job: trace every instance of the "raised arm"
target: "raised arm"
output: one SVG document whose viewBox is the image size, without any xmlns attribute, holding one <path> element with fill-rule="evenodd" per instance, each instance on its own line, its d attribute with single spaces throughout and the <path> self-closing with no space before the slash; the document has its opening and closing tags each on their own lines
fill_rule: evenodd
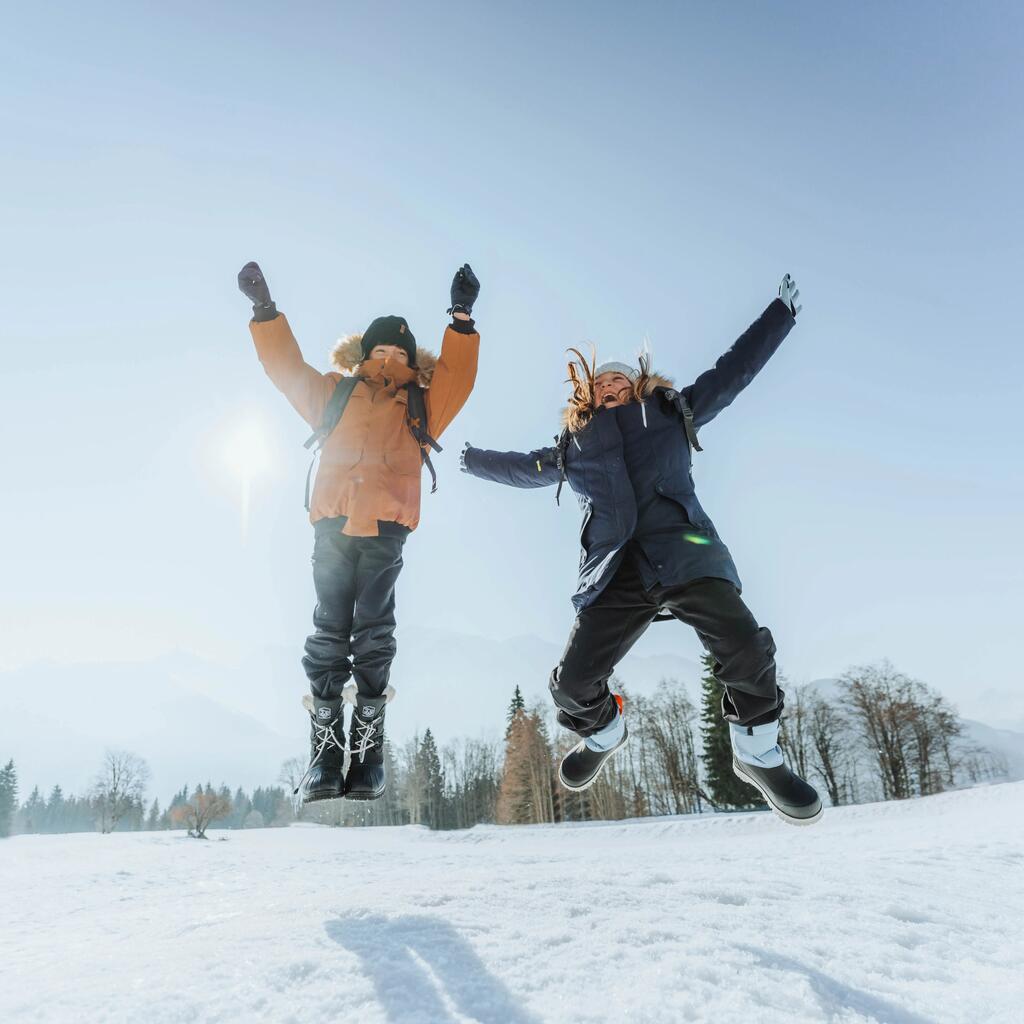
<svg viewBox="0 0 1024 1024">
<path fill-rule="evenodd" d="M 780 297 L 773 301 L 762 314 L 717 361 L 714 367 L 702 374 L 684 391 L 693 413 L 695 427 L 699 428 L 709 422 L 731 403 L 762 369 L 795 324 L 795 300 L 798 295 L 788 274 L 780 291 Z"/>
<path fill-rule="evenodd" d="M 428 433 L 437 440 L 459 412 L 472 391 L 476 378 L 480 338 L 471 318 L 472 306 L 479 293 L 479 282 L 468 263 L 456 272 L 451 288 L 452 305 L 449 311 L 453 318 L 451 325 L 445 330 L 441 351 L 426 398 Z"/>
<path fill-rule="evenodd" d="M 538 449 L 528 453 L 491 451 L 472 447 L 467 443 L 462 453 L 460 469 L 465 472 L 476 477 L 521 488 L 534 488 L 557 484 L 560 477 L 557 449 L 552 447 Z"/>
<path fill-rule="evenodd" d="M 239 287 L 253 303 L 253 318 L 250 322 L 250 330 L 261 364 L 270 379 L 308 424 L 315 429 L 319 424 L 325 406 L 336 385 L 336 376 L 322 374 L 303 360 L 300 350 L 285 316 L 277 311 L 275 303 L 271 300 L 268 285 L 257 263 L 248 263 L 238 274 Z"/>
</svg>

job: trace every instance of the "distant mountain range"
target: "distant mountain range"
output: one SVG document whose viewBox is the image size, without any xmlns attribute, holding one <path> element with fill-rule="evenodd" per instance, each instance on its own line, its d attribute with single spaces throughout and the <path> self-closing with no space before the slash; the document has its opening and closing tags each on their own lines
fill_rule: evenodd
<svg viewBox="0 0 1024 1024">
<path fill-rule="evenodd" d="M 224 666 L 182 652 L 143 663 L 63 665 L 39 663 L 0 674 L 0 761 L 13 757 L 18 767 L 22 799 L 36 785 L 45 793 L 57 782 L 68 792 L 84 792 L 107 747 L 129 749 L 146 758 L 153 772 L 150 792 L 164 803 L 177 788 L 206 781 L 250 788 L 275 782 L 282 760 L 307 753 L 308 720 L 299 702 L 307 687 L 294 649 L 270 648 L 253 655 L 244 665 Z M 429 630 L 404 628 L 392 678 L 399 695 L 389 713 L 389 735 L 398 743 L 430 727 L 441 744 L 462 736 L 500 736 L 512 691 L 519 684 L 528 701 L 546 698 L 547 679 L 561 652 L 560 646 L 531 635 L 497 641 L 451 631 Z M 699 693 L 700 666 L 680 655 L 633 655 L 624 658 L 617 675 L 633 693 L 650 693 L 663 678 L 683 681 L 696 703 Z M 1024 778 L 1024 734 L 970 722 L 971 738 L 1005 755 L 1012 778 Z M 819 680 L 815 685 L 832 692 L 839 684 L 836 680 Z"/>
</svg>

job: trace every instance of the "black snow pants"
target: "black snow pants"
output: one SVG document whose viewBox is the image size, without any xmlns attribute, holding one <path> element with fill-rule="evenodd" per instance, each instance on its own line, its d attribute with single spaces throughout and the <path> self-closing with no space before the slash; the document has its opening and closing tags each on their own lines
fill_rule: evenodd
<svg viewBox="0 0 1024 1024">
<path fill-rule="evenodd" d="M 338 699 L 350 679 L 354 677 L 359 694 L 368 697 L 379 697 L 387 686 L 392 662 L 396 653 L 395 630 L 395 585 L 403 564 L 404 536 L 352 537 L 342 534 L 336 524 L 330 529 L 317 529 L 312 562 L 317 602 L 313 617 L 315 632 L 307 638 L 302 663 L 314 695 L 320 699 Z"/>
<path fill-rule="evenodd" d="M 578 614 L 560 663 L 552 673 L 549 683 L 560 724 L 582 736 L 592 735 L 613 720 L 617 708 L 607 683 L 616 666 L 662 610 L 694 628 L 704 646 L 715 658 L 714 675 L 724 686 L 723 714 L 730 723 L 753 726 L 776 720 L 782 713 L 784 692 L 776 686 L 775 646 L 769 629 L 759 626 L 732 583 L 720 578 L 701 578 L 679 586 L 645 588 L 631 548 L 614 577 L 595 602 Z"/>
</svg>

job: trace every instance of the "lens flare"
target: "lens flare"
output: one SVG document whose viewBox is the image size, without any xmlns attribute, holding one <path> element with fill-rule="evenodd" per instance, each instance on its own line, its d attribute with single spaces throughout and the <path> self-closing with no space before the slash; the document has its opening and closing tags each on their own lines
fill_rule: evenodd
<svg viewBox="0 0 1024 1024">
<path fill-rule="evenodd" d="M 251 497 L 254 481 L 267 473 L 271 466 L 270 448 L 266 433 L 259 422 L 251 420 L 239 424 L 225 441 L 223 449 L 224 466 L 238 479 L 240 486 L 241 537 L 244 544 L 247 538 L 249 528 Z"/>
<path fill-rule="evenodd" d="M 691 533 L 685 533 L 682 538 L 688 542 L 697 545 L 709 545 L 712 543 L 710 538 L 699 534 Z"/>
</svg>

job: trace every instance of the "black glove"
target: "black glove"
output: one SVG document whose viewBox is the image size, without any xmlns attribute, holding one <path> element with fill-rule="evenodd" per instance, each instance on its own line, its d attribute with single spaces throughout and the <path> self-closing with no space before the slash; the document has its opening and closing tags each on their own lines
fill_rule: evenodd
<svg viewBox="0 0 1024 1024">
<path fill-rule="evenodd" d="M 452 306 L 446 311 L 450 314 L 456 312 L 461 312 L 471 316 L 473 306 L 479 294 L 480 284 L 470 265 L 466 262 L 455 274 L 452 282 L 450 294 Z"/>
<path fill-rule="evenodd" d="M 249 262 L 241 270 L 238 275 L 238 285 L 243 294 L 253 303 L 254 318 L 258 321 L 264 321 L 274 319 L 277 315 L 276 306 L 271 299 L 268 284 L 257 262 Z"/>
</svg>

